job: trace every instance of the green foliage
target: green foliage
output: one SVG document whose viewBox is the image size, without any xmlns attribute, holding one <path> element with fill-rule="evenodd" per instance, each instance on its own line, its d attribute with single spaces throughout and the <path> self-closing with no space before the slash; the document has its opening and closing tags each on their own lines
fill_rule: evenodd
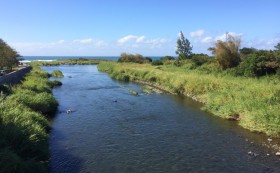
<svg viewBox="0 0 280 173">
<path fill-rule="evenodd" d="M 152 60 L 152 65 L 155 66 L 163 65 L 163 62 L 160 60 L 154 60 L 153 62 Z"/>
<path fill-rule="evenodd" d="M 79 58 L 77 59 L 71 59 L 63 60 L 47 61 L 32 61 L 31 64 L 33 64 L 35 66 L 50 66 L 67 65 L 94 65 L 99 64 L 99 63 L 104 61 L 105 62 L 112 61 L 110 60 L 93 59 Z"/>
<path fill-rule="evenodd" d="M 180 34 L 180 38 L 177 41 L 177 49 L 175 53 L 178 55 L 178 60 L 183 60 L 188 59 L 192 52 L 191 53 L 192 49 L 192 45 L 191 47 L 189 40 L 185 38 L 183 33 L 181 30 Z"/>
<path fill-rule="evenodd" d="M 48 132 L 50 129 L 49 123 L 45 117 L 45 115 L 50 115 L 50 113 L 55 111 L 57 106 L 57 102 L 52 95 L 50 91 L 50 85 L 48 79 L 48 74 L 38 67 L 33 66 L 33 68 L 21 85 L 12 88 L 12 93 L 4 99 L 0 101 L 0 172 L 48 172 L 47 166 L 47 161 L 49 160 L 48 143 Z"/>
<path fill-rule="evenodd" d="M 243 59 L 249 56 L 249 55 L 254 53 L 257 52 L 257 49 L 256 49 L 252 47 L 250 48 L 245 47 L 239 50 L 240 51 L 241 59 Z"/>
<path fill-rule="evenodd" d="M 113 76 L 124 75 L 128 75 L 131 80 L 136 80 L 145 81 L 155 86 L 171 93 L 180 94 L 187 96 L 191 96 L 194 99 L 205 103 L 204 109 L 220 117 L 239 120 L 239 124 L 244 127 L 251 130 L 265 133 L 269 135 L 276 136 L 280 136 L 280 119 L 279 112 L 280 102 L 279 98 L 280 94 L 280 79 L 270 77 L 260 78 L 255 78 L 235 77 L 220 69 L 215 61 L 211 59 L 211 61 L 193 69 L 194 62 L 192 60 L 186 61 L 185 60 L 183 65 L 179 67 L 170 64 L 161 66 L 160 69 L 149 64 L 119 63 L 105 63 L 99 64 L 98 69 L 101 70 L 106 71 Z"/>
<path fill-rule="evenodd" d="M 20 55 L 4 41 L 1 38 L 0 41 L 0 69 L 3 69 L 5 66 L 5 68 L 12 69 L 12 67 L 17 65 L 18 63 L 18 59 L 16 58 L 20 57 Z"/>
<path fill-rule="evenodd" d="M 274 46 L 277 51 L 280 51 L 280 43 L 279 43 L 275 46 Z"/>
<path fill-rule="evenodd" d="M 219 40 L 216 43 L 214 48 L 209 48 L 208 50 L 212 51 L 212 52 L 215 56 L 215 57 L 221 68 L 225 70 L 225 69 L 234 67 L 238 66 L 241 61 L 239 52 L 240 42 L 240 38 L 237 38 L 230 35 L 228 35 L 228 38 L 226 42 Z"/>
<path fill-rule="evenodd" d="M 63 85 L 62 84 L 62 82 L 57 80 L 52 80 L 54 81 L 49 81 L 50 86 L 53 88 L 59 86 Z"/>
<path fill-rule="evenodd" d="M 23 104 L 24 105 L 31 108 L 33 110 L 37 112 L 41 112 L 43 114 L 51 114 L 55 112 L 58 105 L 57 101 L 55 99 L 51 93 L 43 92 L 37 93 L 33 91 L 26 89 L 17 89 L 16 92 L 9 97 L 8 96 L 7 100 L 11 99 Z"/>
<path fill-rule="evenodd" d="M 145 57 L 145 61 L 148 62 L 148 63 L 153 61 L 152 58 L 148 57 Z"/>
<path fill-rule="evenodd" d="M 191 57 L 192 62 L 194 62 L 196 66 L 200 66 L 203 65 L 203 64 L 208 62 L 209 58 L 210 57 L 206 54 L 192 54 Z"/>
<path fill-rule="evenodd" d="M 236 74 L 238 75 L 250 77 L 257 77 L 269 74 L 276 74 L 277 70 L 280 66 L 280 57 L 276 52 L 272 51 L 270 51 L 260 50 L 255 53 L 250 55 L 245 59 L 242 62 L 236 70 Z"/>
<path fill-rule="evenodd" d="M 175 60 L 175 58 L 171 56 L 165 56 L 160 59 L 160 60 L 164 62 L 165 61 L 170 61 Z"/>
<path fill-rule="evenodd" d="M 142 55 L 138 54 L 133 55 L 133 54 L 122 53 L 119 59 L 118 58 L 118 62 L 131 62 L 138 63 L 142 64 L 140 63 L 144 63 L 148 62 Z"/>
<path fill-rule="evenodd" d="M 63 78 L 64 77 L 63 73 L 59 70 L 54 70 L 53 72 L 52 70 L 51 76 L 57 78 Z"/>
<path fill-rule="evenodd" d="M 11 86 L 7 85 L 0 85 L 0 91 L 1 95 L 4 94 L 10 94 L 11 92 Z"/>
</svg>

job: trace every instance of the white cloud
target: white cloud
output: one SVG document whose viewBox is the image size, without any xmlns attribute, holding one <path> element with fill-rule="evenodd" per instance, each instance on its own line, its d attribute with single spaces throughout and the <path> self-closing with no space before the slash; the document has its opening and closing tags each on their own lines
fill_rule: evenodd
<svg viewBox="0 0 280 173">
<path fill-rule="evenodd" d="M 117 41 L 119 43 L 117 44 L 122 44 L 132 41 L 136 41 L 138 39 L 142 39 L 143 38 L 144 40 L 144 36 L 138 36 L 132 35 L 128 35 L 122 38 Z"/>
<path fill-rule="evenodd" d="M 79 40 L 75 40 L 72 42 L 77 43 L 89 44 L 93 42 L 93 39 L 91 38 L 87 38 L 85 39 L 79 39 L 81 40 L 77 39 Z"/>
<path fill-rule="evenodd" d="M 205 33 L 205 31 L 201 29 L 196 31 L 190 32 L 190 36 L 193 37 L 200 37 L 204 35 Z"/>
<path fill-rule="evenodd" d="M 145 36 L 141 36 L 136 39 L 136 43 L 140 43 L 144 41 L 145 40 Z"/>
<path fill-rule="evenodd" d="M 128 48 L 130 47 L 133 48 L 144 48 L 144 47 L 148 49 L 152 49 L 159 48 L 164 44 L 168 42 L 168 40 L 164 38 L 156 38 L 148 39 L 144 36 L 130 35 L 128 35 L 118 40 L 117 43 L 120 46 Z"/>
<path fill-rule="evenodd" d="M 227 34 L 228 34 L 235 37 L 240 37 L 244 34 L 242 33 L 228 32 L 229 33 L 225 33 L 216 37 L 215 40 L 219 40 L 224 41 L 226 40 Z"/>
<path fill-rule="evenodd" d="M 273 47 L 276 46 L 280 41 L 280 36 L 275 36 L 274 38 L 266 39 L 256 39 L 245 42 L 243 42 L 242 46 L 245 47 L 253 47 L 257 49 L 261 49 L 272 50 L 276 49 Z"/>
<path fill-rule="evenodd" d="M 65 43 L 65 40 L 60 40 L 56 43 L 61 44 Z"/>
<path fill-rule="evenodd" d="M 203 43 L 209 43 L 213 42 L 213 38 L 208 36 L 208 37 L 203 38 L 201 41 Z"/>
</svg>

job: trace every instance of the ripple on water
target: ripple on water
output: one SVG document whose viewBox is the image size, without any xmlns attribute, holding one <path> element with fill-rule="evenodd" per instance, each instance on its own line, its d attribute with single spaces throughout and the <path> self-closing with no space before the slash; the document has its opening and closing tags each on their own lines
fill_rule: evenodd
<svg viewBox="0 0 280 173">
<path fill-rule="evenodd" d="M 280 172 L 279 159 L 273 151 L 262 145 L 267 142 L 267 137 L 249 132 L 241 128 L 234 123 L 212 116 L 200 110 L 201 105 L 188 99 L 170 95 L 141 95 L 137 97 L 133 96 L 125 89 L 118 87 L 132 88 L 139 91 L 140 87 L 130 83 L 121 83 L 110 79 L 110 77 L 99 72 L 95 66 L 60 66 L 56 67 L 43 67 L 49 72 L 55 69 L 61 70 L 65 76 L 74 76 L 74 78 L 65 78 L 61 79 L 63 83 L 61 87 L 53 90 L 55 96 L 59 102 L 59 111 L 52 124 L 52 130 L 50 140 L 50 149 L 51 153 L 50 168 L 51 172 L 168 172 Z M 64 111 L 70 107 L 75 111 L 70 114 L 65 114 Z M 256 157 L 247 154 L 250 151 L 257 153 Z"/>
</svg>

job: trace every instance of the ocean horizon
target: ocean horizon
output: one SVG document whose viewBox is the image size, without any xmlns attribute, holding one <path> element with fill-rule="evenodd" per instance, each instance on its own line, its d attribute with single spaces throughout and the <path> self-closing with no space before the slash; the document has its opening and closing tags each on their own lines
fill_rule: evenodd
<svg viewBox="0 0 280 173">
<path fill-rule="evenodd" d="M 22 58 L 21 62 L 39 61 L 53 61 L 57 60 L 74 59 L 84 58 L 89 59 L 98 59 L 111 60 L 116 61 L 118 60 L 120 56 L 24 56 L 20 57 Z M 152 60 L 156 60 L 161 58 L 164 56 L 149 56 L 147 57 L 154 59 Z"/>
</svg>

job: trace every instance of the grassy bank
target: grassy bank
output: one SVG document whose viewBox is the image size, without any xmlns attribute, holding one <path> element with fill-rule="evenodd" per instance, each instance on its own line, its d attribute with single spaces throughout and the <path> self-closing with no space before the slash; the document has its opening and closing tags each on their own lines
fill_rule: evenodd
<svg viewBox="0 0 280 173">
<path fill-rule="evenodd" d="M 279 112 L 280 108 L 280 80 L 276 77 L 251 78 L 241 77 L 235 77 L 227 73 L 213 72 L 209 72 L 209 70 L 203 70 L 203 66 L 198 69 L 191 69 L 188 64 L 181 67 L 177 67 L 173 65 L 153 66 L 149 64 L 119 63 L 111 62 L 103 62 L 98 65 L 98 69 L 101 71 L 108 72 L 113 79 L 128 81 L 135 81 L 139 80 L 148 82 L 158 87 L 175 94 L 180 94 L 191 97 L 205 104 L 203 109 L 223 118 L 238 120 L 239 124 L 243 127 L 253 131 L 265 133 L 272 136 L 280 136 L 280 116 Z"/>
<path fill-rule="evenodd" d="M 33 66 L 34 65 L 41 66 L 50 66 L 67 65 L 95 65 L 100 63 L 101 62 L 107 61 L 110 62 L 111 60 L 94 59 L 78 58 L 80 59 L 69 59 L 63 60 L 47 61 L 32 61 Z"/>
<path fill-rule="evenodd" d="M 50 129 L 49 123 L 46 117 L 53 115 L 57 108 L 58 104 L 51 92 L 52 87 L 56 86 L 56 82 L 52 82 L 48 80 L 49 74 L 44 71 L 37 66 L 33 66 L 32 70 L 26 77 L 22 84 L 11 88 L 10 93 L 5 97 L 2 96 L 0 102 L 0 172 L 10 173 L 13 172 L 48 172 L 48 162 L 49 158 L 48 145 L 48 132 Z M 7 92 L 7 88 L 5 92 Z"/>
</svg>

